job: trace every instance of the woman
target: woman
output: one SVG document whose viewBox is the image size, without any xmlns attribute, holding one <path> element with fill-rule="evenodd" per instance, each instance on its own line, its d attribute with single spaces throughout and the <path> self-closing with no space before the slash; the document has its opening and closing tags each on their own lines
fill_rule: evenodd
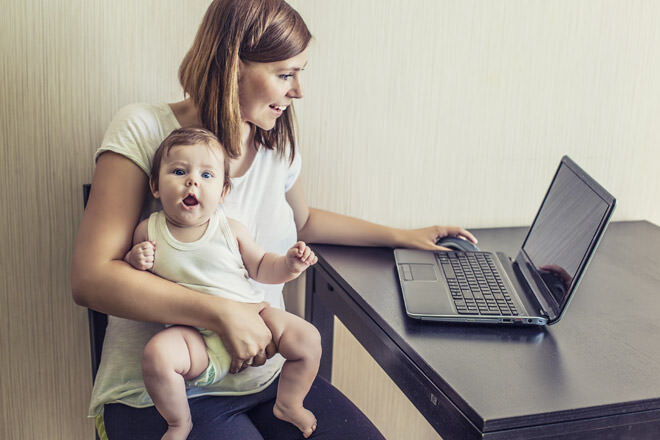
<svg viewBox="0 0 660 440">
<path fill-rule="evenodd" d="M 189 438 L 298 439 L 301 433 L 293 426 L 275 419 L 272 410 L 282 358 L 275 354 L 270 332 L 258 314 L 265 307 L 283 307 L 281 286 L 259 285 L 266 293 L 266 303 L 254 305 L 198 293 L 145 272 L 135 270 L 121 260 L 130 246 L 136 222 L 157 207 L 146 188 L 152 154 L 167 134 L 179 127 L 204 127 L 216 133 L 231 160 L 232 191 L 223 204 L 228 215 L 244 223 L 264 250 L 282 253 L 297 240 L 320 243 L 437 249 L 436 238 L 448 235 L 461 236 L 475 242 L 474 236 L 461 228 L 436 226 L 417 230 L 399 230 L 308 207 L 298 178 L 301 164 L 295 141 L 292 101 L 303 97 L 301 74 L 307 62 L 307 46 L 312 36 L 298 13 L 282 0 L 215 0 L 208 9 L 191 48 L 180 66 L 179 77 L 187 98 L 174 104 L 132 105 L 120 110 L 113 120 L 96 155 L 96 166 L 89 201 L 76 239 L 72 269 L 72 290 L 76 303 L 111 315 L 106 335 L 102 360 L 94 388 L 90 413 L 103 423 L 109 439 L 160 438 L 166 427 L 146 396 L 140 374 L 140 355 L 146 342 L 166 323 L 206 328 L 220 335 L 232 358 L 232 368 L 243 370 L 222 380 L 217 387 L 188 390 L 194 426 Z M 324 380 L 316 379 L 305 404 L 319 419 L 314 438 L 382 439 L 375 427 L 340 393 Z"/>
</svg>

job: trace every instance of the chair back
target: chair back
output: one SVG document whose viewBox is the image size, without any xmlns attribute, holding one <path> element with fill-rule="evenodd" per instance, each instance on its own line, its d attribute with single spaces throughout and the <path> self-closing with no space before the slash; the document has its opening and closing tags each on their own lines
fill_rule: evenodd
<svg viewBox="0 0 660 440">
<path fill-rule="evenodd" d="M 101 358 L 102 348 L 106 330 L 108 318 L 106 314 L 90 309 L 88 309 L 88 322 L 89 328 L 90 346 L 92 373 L 92 378 L 94 382 L 97 373 Z M 86 207 L 91 187 L 91 184 L 84 184 L 83 189 L 84 207 Z"/>
</svg>

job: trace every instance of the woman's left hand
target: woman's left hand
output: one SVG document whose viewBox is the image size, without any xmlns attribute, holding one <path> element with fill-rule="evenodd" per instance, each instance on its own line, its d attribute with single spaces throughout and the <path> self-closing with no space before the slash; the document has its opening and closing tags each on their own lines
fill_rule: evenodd
<svg viewBox="0 0 660 440">
<path fill-rule="evenodd" d="M 432 226 L 427 228 L 404 230 L 400 230 L 398 235 L 397 246 L 402 247 L 429 250 L 449 250 L 440 246 L 436 245 L 436 241 L 441 238 L 449 236 L 464 238 L 475 244 L 477 243 L 476 237 L 466 230 L 460 227 L 454 226 Z"/>
</svg>

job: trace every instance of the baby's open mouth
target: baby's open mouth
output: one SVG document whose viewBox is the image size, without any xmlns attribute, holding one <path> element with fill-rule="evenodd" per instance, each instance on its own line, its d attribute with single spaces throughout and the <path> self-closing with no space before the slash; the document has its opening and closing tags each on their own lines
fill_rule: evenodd
<svg viewBox="0 0 660 440">
<path fill-rule="evenodd" d="M 194 206 L 198 204 L 198 202 L 195 196 L 191 194 L 191 195 L 186 196 L 182 201 L 184 205 L 189 206 Z"/>
</svg>

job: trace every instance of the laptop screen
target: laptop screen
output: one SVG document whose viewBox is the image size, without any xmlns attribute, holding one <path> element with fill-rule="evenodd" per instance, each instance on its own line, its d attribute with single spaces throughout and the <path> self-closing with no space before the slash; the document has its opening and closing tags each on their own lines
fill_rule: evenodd
<svg viewBox="0 0 660 440">
<path fill-rule="evenodd" d="M 523 249 L 536 268 L 539 274 L 561 308 L 565 305 L 568 295 L 572 288 L 579 268 L 588 255 L 588 250 L 598 233 L 604 217 L 608 212 L 610 205 L 567 165 L 562 162 L 524 244 Z"/>
</svg>

